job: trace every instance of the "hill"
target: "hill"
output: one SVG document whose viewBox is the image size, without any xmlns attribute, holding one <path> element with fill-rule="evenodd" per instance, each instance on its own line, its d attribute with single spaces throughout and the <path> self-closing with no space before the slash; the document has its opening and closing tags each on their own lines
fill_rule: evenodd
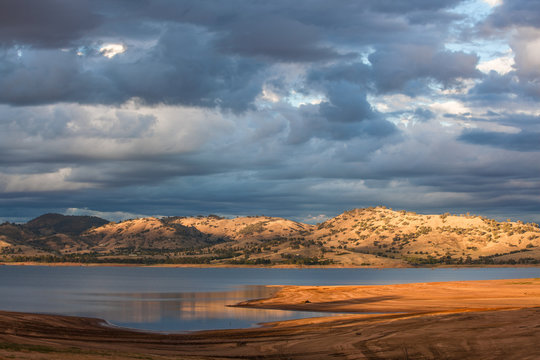
<svg viewBox="0 0 540 360">
<path fill-rule="evenodd" d="M 343 249 L 348 257 L 354 257 L 354 253 L 374 254 L 380 257 L 397 258 L 409 264 L 443 263 L 458 264 L 476 262 L 490 263 L 490 260 L 511 263 L 520 259 L 540 259 L 540 229 L 537 224 L 510 221 L 500 222 L 479 216 L 442 214 L 438 215 L 423 215 L 405 211 L 395 211 L 382 207 L 377 208 L 357 209 L 346 212 L 319 225 L 314 235 L 327 247 L 334 249 Z"/>
<path fill-rule="evenodd" d="M 171 263 L 276 265 L 280 264 L 391 267 L 448 264 L 453 265 L 476 264 L 538 264 L 540 260 L 540 229 L 537 224 L 507 221 L 501 222 L 479 216 L 442 214 L 438 215 L 424 215 L 406 211 L 396 211 L 382 207 L 351 210 L 317 225 L 305 224 L 281 218 L 261 216 L 239 217 L 230 219 L 217 216 L 151 218 L 135 219 L 116 223 L 90 217 L 66 217 L 56 214 L 47 214 L 22 225 L 0 224 L 0 257 L 5 261 L 56 261 L 142 263 L 148 264 Z"/>
<path fill-rule="evenodd" d="M 58 214 L 49 213 L 40 216 L 28 222 L 24 227 L 38 235 L 50 235 L 59 233 L 73 235 L 79 235 L 92 228 L 102 226 L 108 223 L 109 221 L 93 216 L 69 216 Z"/>
<path fill-rule="evenodd" d="M 159 219 L 151 217 L 125 221 L 118 223 L 112 223 L 90 230 L 81 237 L 96 246 L 92 249 L 97 252 L 115 254 L 119 253 L 128 254 L 134 254 L 158 252 L 160 253 L 184 251 L 186 249 L 206 247 L 214 244 L 220 240 L 212 237 L 211 235 L 204 233 L 193 227 L 185 226 L 168 218 Z"/>
<path fill-rule="evenodd" d="M 102 226 L 109 221 L 97 217 L 89 216 L 67 216 L 59 214 L 44 214 L 22 225 L 9 223 L 0 224 L 0 254 L 12 255 L 17 254 L 29 256 L 41 256 L 55 254 L 59 254 L 63 252 L 88 250 L 91 246 L 80 239 L 80 235 L 93 228 Z"/>
</svg>

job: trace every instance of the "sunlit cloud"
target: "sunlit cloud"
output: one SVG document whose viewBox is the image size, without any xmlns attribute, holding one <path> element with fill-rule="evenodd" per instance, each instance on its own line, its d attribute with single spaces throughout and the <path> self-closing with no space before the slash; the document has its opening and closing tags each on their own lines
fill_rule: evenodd
<svg viewBox="0 0 540 360">
<path fill-rule="evenodd" d="M 262 99 L 260 100 L 268 101 L 274 103 L 275 103 L 280 101 L 280 96 L 271 90 L 269 89 L 263 88 L 263 90 L 260 97 Z"/>
<path fill-rule="evenodd" d="M 93 216 L 99 217 L 107 220 L 114 221 L 122 221 L 130 219 L 134 219 L 148 217 L 150 216 L 158 218 L 162 216 L 157 215 L 145 214 L 139 214 L 127 212 L 117 211 L 98 211 L 86 208 L 75 208 L 67 208 L 63 213 L 64 215 Z"/>
<path fill-rule="evenodd" d="M 498 6 L 502 4 L 503 2 L 503 0 L 483 0 L 484 2 L 488 4 L 492 7 Z"/>
<path fill-rule="evenodd" d="M 99 48 L 99 52 L 104 56 L 110 59 L 117 55 L 125 52 L 126 51 L 126 47 L 122 44 L 116 44 L 112 43 L 110 44 L 106 44 Z M 78 55 L 81 52 L 79 51 Z"/>
<path fill-rule="evenodd" d="M 489 73 L 490 71 L 494 71 L 502 75 L 506 74 L 514 70 L 515 70 L 514 65 L 515 65 L 514 56 L 512 50 L 508 50 L 506 55 L 499 57 L 494 58 L 490 60 L 484 61 L 479 63 L 477 67 L 479 70 L 485 73 Z"/>
<path fill-rule="evenodd" d="M 437 113 L 446 114 L 453 114 L 457 115 L 464 114 L 470 114 L 472 110 L 461 102 L 454 100 L 450 100 L 452 101 L 434 102 L 428 107 Z"/>
</svg>

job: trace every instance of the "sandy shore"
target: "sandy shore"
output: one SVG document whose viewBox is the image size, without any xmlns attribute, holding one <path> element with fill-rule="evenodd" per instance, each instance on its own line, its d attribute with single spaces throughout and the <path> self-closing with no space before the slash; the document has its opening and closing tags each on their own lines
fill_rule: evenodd
<svg viewBox="0 0 540 360">
<path fill-rule="evenodd" d="M 520 279 L 514 280 L 476 281 L 376 286 L 304 287 L 293 286 L 284 287 L 271 299 L 255 300 L 240 304 L 247 307 L 356 312 L 390 312 L 386 314 L 361 315 L 357 314 L 280 322 L 260 328 L 202 332 L 166 335 L 133 331 L 108 326 L 98 319 L 6 312 L 0 312 L 0 358 L 35 359 L 295 359 L 540 359 L 540 279 Z"/>
</svg>

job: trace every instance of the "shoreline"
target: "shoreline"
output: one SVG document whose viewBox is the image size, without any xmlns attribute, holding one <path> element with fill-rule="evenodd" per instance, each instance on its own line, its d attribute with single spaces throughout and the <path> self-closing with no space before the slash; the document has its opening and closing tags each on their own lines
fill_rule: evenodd
<svg viewBox="0 0 540 360">
<path fill-rule="evenodd" d="M 276 269 L 314 269 L 318 268 L 323 269 L 414 269 L 461 268 L 540 268 L 540 264 L 482 264 L 460 265 L 448 265 L 444 264 L 438 265 L 417 265 L 387 266 L 381 266 L 361 265 L 357 266 L 337 265 L 294 265 L 290 264 L 264 265 L 219 264 L 153 264 L 149 265 L 139 264 L 109 263 L 82 263 L 68 262 L 52 263 L 30 262 L 12 262 L 0 261 L 0 266 L 39 266 L 62 267 L 135 267 L 162 268 L 253 268 Z"/>
<path fill-rule="evenodd" d="M 331 358 L 380 359 L 540 359 L 540 348 L 535 346 L 540 340 L 540 278 L 473 281 L 461 281 L 391 285 L 347 286 L 284 286 L 270 298 L 252 300 L 235 305 L 246 307 L 340 312 L 347 309 L 353 312 L 347 315 L 300 319 L 267 323 L 257 328 L 204 331 L 162 334 L 107 326 L 104 320 L 90 318 L 0 311 L 0 358 L 45 359 L 113 359 L 118 360 L 138 358 L 153 359 L 229 359 L 233 358 L 254 359 L 324 359 Z M 384 314 L 364 314 L 354 313 L 369 309 L 383 310 Z"/>
<path fill-rule="evenodd" d="M 540 307 L 540 278 L 524 278 L 518 279 L 428 282 L 380 285 L 300 286 L 295 285 L 279 286 L 279 291 L 269 298 L 249 300 L 233 305 L 239 307 L 266 309 L 329 312 L 362 313 L 409 313 L 463 311 L 476 311 L 488 309 L 505 309 L 531 307 Z"/>
</svg>

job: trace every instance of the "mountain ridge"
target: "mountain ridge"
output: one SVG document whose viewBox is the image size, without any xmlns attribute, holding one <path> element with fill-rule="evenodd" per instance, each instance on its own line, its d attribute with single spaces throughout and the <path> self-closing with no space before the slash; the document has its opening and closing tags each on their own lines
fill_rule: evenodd
<svg viewBox="0 0 540 360">
<path fill-rule="evenodd" d="M 58 214 L 46 214 L 21 225 L 6 223 L 0 225 L 0 261 L 22 261 L 104 263 L 112 262 L 150 264 L 168 263 L 175 264 L 240 265 L 278 265 L 283 264 L 306 265 L 359 266 L 377 266 L 392 267 L 447 264 L 454 265 L 481 264 L 540 264 L 540 228 L 538 224 L 515 221 L 502 222 L 480 216 L 443 214 L 424 215 L 404 210 L 396 211 L 383 206 L 350 210 L 316 225 L 307 224 L 279 217 L 255 216 L 228 218 L 215 216 L 144 218 L 113 222 L 93 217 L 71 217 Z"/>
</svg>

